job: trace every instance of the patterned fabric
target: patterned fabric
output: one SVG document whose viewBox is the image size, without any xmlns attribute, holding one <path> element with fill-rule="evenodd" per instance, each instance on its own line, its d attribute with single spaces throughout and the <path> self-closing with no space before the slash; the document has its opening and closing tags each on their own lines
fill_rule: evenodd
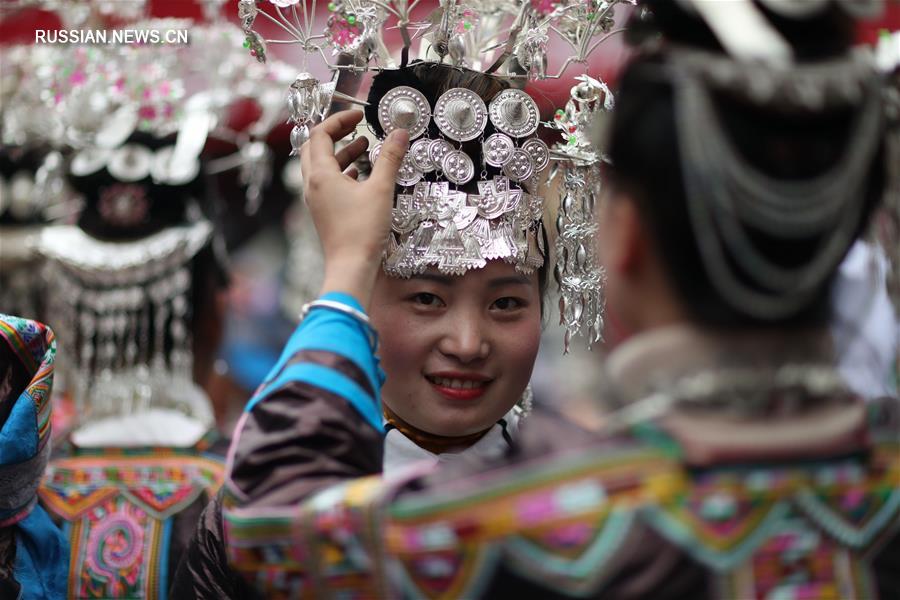
<svg viewBox="0 0 900 600">
<path fill-rule="evenodd" d="M 671 453 L 641 446 L 579 453 L 562 464 L 557 460 L 511 468 L 501 477 L 476 477 L 437 491 L 411 494 L 389 503 L 394 494 L 375 477 L 325 490 L 304 503 L 298 510 L 274 520 L 233 509 L 225 511 L 226 525 L 232 544 L 232 564 L 272 597 L 316 597 L 323 587 L 336 597 L 359 598 L 380 594 L 395 597 L 440 598 L 477 598 L 501 567 L 523 579 L 574 597 L 601 596 L 604 583 L 615 570 L 615 557 L 636 526 L 650 527 L 707 568 L 721 597 L 762 598 L 873 598 L 870 562 L 873 548 L 900 529 L 900 444 L 895 440 L 878 443 L 868 457 L 781 467 L 718 469 L 697 473 L 686 471 Z"/>
<path fill-rule="evenodd" d="M 18 379 L 22 384 L 11 386 L 17 390 L 24 388 L 16 398 L 0 398 L 5 403 L 11 403 L 10 410 L 0 426 L 0 527 L 14 538 L 14 564 L 0 564 L 0 572 L 8 574 L 11 566 L 13 588 L 22 600 L 64 598 L 64 587 L 61 582 L 67 569 L 69 550 L 65 539 L 46 513 L 37 504 L 37 489 L 50 453 L 50 421 L 51 409 L 50 394 L 52 389 L 56 343 L 54 333 L 43 324 L 26 319 L 0 314 L 0 360 L 8 360 L 9 364 L 2 365 L 0 386 Z"/>
<path fill-rule="evenodd" d="M 224 467 L 216 458 L 197 454 L 192 450 L 164 448 L 131 450 L 119 449 L 85 453 L 52 461 L 40 490 L 40 497 L 47 510 L 65 523 L 71 547 L 71 565 L 68 581 L 68 598 L 164 598 L 168 587 L 169 546 L 172 542 L 173 521 L 177 514 L 200 499 L 205 499 L 215 494 L 223 480 Z"/>
<path fill-rule="evenodd" d="M 32 374 L 29 384 L 16 402 L 22 402 L 33 406 L 33 413 L 36 418 L 35 422 L 27 425 L 36 429 L 37 437 L 37 447 L 42 449 L 50 435 L 50 423 L 51 411 L 50 392 L 52 387 L 56 347 L 55 335 L 50 328 L 38 322 L 8 315 L 0 314 L 0 343 L 5 343 L 20 360 L 28 372 Z M 2 463 L 7 464 L 24 461 L 33 457 L 30 453 L 21 454 L 23 449 L 20 444 L 4 447 Z M 14 408 L 10 418 L 20 413 Z M 0 516 L 0 526 L 8 518 Z"/>
</svg>

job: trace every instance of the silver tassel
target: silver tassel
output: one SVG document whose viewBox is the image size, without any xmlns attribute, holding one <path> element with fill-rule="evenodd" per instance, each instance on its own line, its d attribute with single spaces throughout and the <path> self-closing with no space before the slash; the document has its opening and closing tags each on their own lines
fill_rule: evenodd
<svg viewBox="0 0 900 600">
<path fill-rule="evenodd" d="M 560 324 L 565 327 L 564 352 L 568 353 L 571 340 L 576 335 L 586 336 L 589 349 L 602 339 L 604 301 L 603 290 L 605 275 L 598 261 L 594 244 L 597 227 L 594 210 L 600 187 L 600 173 L 597 165 L 579 165 L 567 160 L 562 167 L 564 180 L 557 221 L 556 257 L 557 263 L 554 271 L 560 294 Z"/>
</svg>

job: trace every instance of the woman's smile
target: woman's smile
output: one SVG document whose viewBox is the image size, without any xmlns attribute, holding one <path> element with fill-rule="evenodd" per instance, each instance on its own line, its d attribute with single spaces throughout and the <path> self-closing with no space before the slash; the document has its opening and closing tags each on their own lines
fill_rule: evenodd
<svg viewBox="0 0 900 600">
<path fill-rule="evenodd" d="M 483 396 L 492 381 L 489 377 L 475 373 L 441 372 L 424 376 L 440 395 L 452 400 L 474 400 Z"/>
</svg>

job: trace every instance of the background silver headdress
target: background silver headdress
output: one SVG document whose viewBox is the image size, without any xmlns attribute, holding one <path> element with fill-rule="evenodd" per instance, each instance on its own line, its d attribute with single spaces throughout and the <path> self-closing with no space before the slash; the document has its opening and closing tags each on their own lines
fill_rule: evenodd
<svg viewBox="0 0 900 600">
<path fill-rule="evenodd" d="M 36 99 L 30 109 L 37 117 L 16 121 L 17 127 L 3 132 L 38 135 L 66 156 L 63 172 L 85 198 L 78 225 L 59 225 L 43 229 L 36 247 L 47 262 L 48 278 L 58 283 L 46 321 L 55 329 L 69 359 L 59 364 L 67 388 L 74 396 L 81 443 L 87 443 L 86 424 L 98 434 L 103 418 L 142 414 L 151 409 L 174 409 L 197 422 L 193 431 L 201 436 L 213 423 L 212 409 L 204 392 L 194 384 L 191 330 L 192 259 L 211 242 L 214 227 L 200 208 L 205 175 L 200 156 L 210 137 L 238 148 L 234 154 L 220 159 L 216 170 L 238 168 L 252 207 L 272 170 L 267 147 L 259 148 L 269 131 L 286 116 L 282 92 L 294 73 L 279 62 L 258 63 L 240 47 L 244 35 L 238 27 L 221 21 L 199 26 L 188 20 L 148 20 L 129 24 L 130 29 L 190 29 L 190 45 L 38 46 L 35 67 L 16 93 Z M 261 115 L 247 130 L 233 129 L 228 113 L 238 99 L 255 97 Z M 92 218 L 107 239 L 101 239 L 82 227 L 86 215 Z"/>
</svg>

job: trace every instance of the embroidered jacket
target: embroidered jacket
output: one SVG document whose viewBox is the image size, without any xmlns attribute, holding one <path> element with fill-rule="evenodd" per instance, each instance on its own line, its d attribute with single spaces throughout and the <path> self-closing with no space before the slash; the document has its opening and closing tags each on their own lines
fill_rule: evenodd
<svg viewBox="0 0 900 600">
<path fill-rule="evenodd" d="M 38 492 L 41 505 L 61 526 L 69 546 L 68 569 L 59 582 L 68 599 L 102 598 L 139 598 L 151 600 L 166 598 L 175 572 L 204 508 L 219 489 L 224 479 L 224 444 L 215 432 L 208 432 L 193 444 L 182 447 L 160 445 L 124 447 L 120 446 L 122 439 L 152 439 L 160 434 L 171 440 L 173 431 L 162 431 L 149 425 L 136 432 L 128 428 L 142 425 L 138 419 L 120 422 L 115 441 L 93 448 L 78 447 L 69 432 L 54 439 L 55 449 Z M 65 406 L 66 397 L 58 397 L 56 406 Z M 64 428 L 69 423 L 53 421 Z M 197 427 L 198 436 L 204 428 Z"/>
<path fill-rule="evenodd" d="M 616 437 L 594 435 L 554 417 L 535 413 L 524 430 L 521 449 L 487 470 L 453 464 L 385 482 L 378 474 L 382 453 L 377 391 L 380 374 L 364 328 L 350 317 L 315 310 L 292 338 L 278 366 L 251 402 L 235 433 L 223 498 L 224 536 L 230 568 L 266 597 L 413 598 L 577 597 L 652 598 L 853 598 L 896 597 L 900 591 L 900 443 L 896 402 L 861 404 L 794 385 L 790 402 L 811 408 L 798 416 L 736 417 L 709 407 L 645 420 Z M 631 360 L 611 360 L 611 371 L 626 393 L 655 378 L 662 363 L 681 373 L 702 357 L 755 356 L 778 365 L 793 358 L 778 350 L 784 340 L 743 348 L 676 331 L 641 342 L 650 350 L 630 348 Z M 787 390 L 775 387 L 767 392 L 779 407 Z"/>
</svg>

